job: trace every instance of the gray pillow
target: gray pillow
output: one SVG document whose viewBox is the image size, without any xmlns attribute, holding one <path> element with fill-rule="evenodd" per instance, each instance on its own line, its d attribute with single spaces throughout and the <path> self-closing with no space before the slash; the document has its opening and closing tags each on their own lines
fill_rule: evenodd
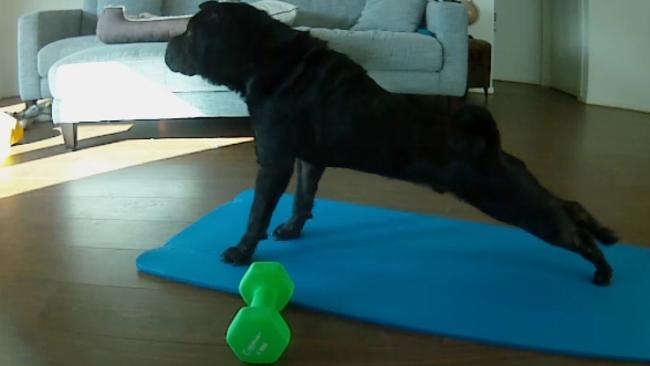
<svg viewBox="0 0 650 366">
<path fill-rule="evenodd" d="M 358 21 L 351 29 L 356 31 L 369 30 L 381 30 L 399 32 L 414 32 L 418 27 L 422 21 L 428 0 L 368 0 Z"/>
<path fill-rule="evenodd" d="M 100 40 L 105 43 L 156 42 L 166 42 L 175 36 L 183 33 L 186 29 L 191 16 L 163 17 L 144 16 L 136 18 L 126 16 L 124 7 L 107 7 L 99 17 L 97 25 L 97 35 Z"/>
</svg>

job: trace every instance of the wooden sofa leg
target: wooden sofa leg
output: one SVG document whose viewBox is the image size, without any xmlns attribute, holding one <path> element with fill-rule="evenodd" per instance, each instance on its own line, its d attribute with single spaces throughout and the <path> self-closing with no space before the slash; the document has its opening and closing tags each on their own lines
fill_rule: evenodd
<svg viewBox="0 0 650 366">
<path fill-rule="evenodd" d="M 64 142 L 67 149 L 73 151 L 77 151 L 78 144 L 77 127 L 78 123 L 63 123 L 59 126 L 61 126 Z"/>
</svg>

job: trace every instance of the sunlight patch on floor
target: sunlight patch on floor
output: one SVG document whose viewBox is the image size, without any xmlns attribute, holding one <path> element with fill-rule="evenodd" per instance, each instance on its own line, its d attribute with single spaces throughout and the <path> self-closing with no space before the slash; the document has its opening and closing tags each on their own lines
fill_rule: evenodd
<svg viewBox="0 0 650 366">
<path fill-rule="evenodd" d="M 17 104 L 9 105 L 4 107 L 0 107 L 0 112 L 13 113 L 19 112 L 25 109 L 25 104 L 23 103 L 19 103 Z"/>
<path fill-rule="evenodd" d="M 162 160 L 169 159 L 222 147 L 254 141 L 249 137 L 239 137 L 237 138 L 173 138 L 140 140 L 136 139 L 121 141 L 95 147 L 88 147 L 75 152 L 62 153 L 22 163 L 12 164 L 11 157 L 0 169 L 0 199 L 79 179 Z M 132 126 L 126 125 L 89 126 L 89 128 L 79 127 L 79 134 L 82 139 L 124 131 Z M 50 147 L 62 144 L 60 135 L 37 142 L 20 146 L 15 146 L 12 150 L 13 155 Z"/>
</svg>

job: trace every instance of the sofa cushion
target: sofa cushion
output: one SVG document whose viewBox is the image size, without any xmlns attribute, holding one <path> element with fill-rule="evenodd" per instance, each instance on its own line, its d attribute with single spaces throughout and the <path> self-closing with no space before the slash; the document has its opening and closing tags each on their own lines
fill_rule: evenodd
<svg viewBox="0 0 650 366">
<path fill-rule="evenodd" d="M 297 14 L 298 9 L 296 5 L 282 1 L 274 0 L 261 0 L 255 2 L 251 4 L 257 8 L 264 11 L 270 15 L 274 18 L 284 23 L 289 25 L 293 25 L 295 21 Z"/>
<path fill-rule="evenodd" d="M 382 30 L 398 32 L 414 32 L 422 22 L 427 2 L 427 0 L 402 0 L 398 1 L 390 0 L 368 0 L 357 23 L 352 28 L 352 30 Z"/>
<path fill-rule="evenodd" d="M 298 14 L 294 26 L 304 26 L 324 28 L 345 29 L 349 29 L 356 21 L 360 15 L 365 5 L 366 0 L 282 0 L 298 6 Z M 252 3 L 258 0 L 245 0 L 245 2 Z"/>
<path fill-rule="evenodd" d="M 211 85 L 198 76 L 189 77 L 170 71 L 163 60 L 167 43 L 132 43 L 130 44 L 119 44 L 103 45 L 78 52 L 62 59 L 52 66 L 48 75 L 52 95 L 56 98 L 64 98 L 72 94 L 89 92 L 102 94 L 121 93 L 126 86 L 131 90 L 163 90 L 167 92 L 185 92 L 226 91 L 225 87 Z M 63 64 L 67 73 L 78 71 L 80 76 L 72 82 L 70 77 L 66 74 L 63 78 L 57 71 Z M 65 83 L 58 82 L 65 79 Z"/>
<path fill-rule="evenodd" d="M 169 16 L 190 15 L 197 13 L 199 10 L 199 5 L 207 0 L 186 0 L 182 1 L 174 0 L 165 0 L 163 3 L 163 15 Z"/>
<path fill-rule="evenodd" d="M 441 70 L 443 65 L 443 50 L 437 39 L 416 33 L 404 33 L 381 31 L 354 31 L 302 27 L 298 29 L 308 31 L 315 37 L 327 41 L 330 47 L 349 56 L 370 71 L 423 71 L 436 72 Z"/>
<path fill-rule="evenodd" d="M 165 16 L 174 16 L 193 15 L 197 13 L 201 4 L 207 0 L 187 0 L 183 1 L 173 0 L 164 0 L 162 6 L 162 14 Z M 248 3 L 259 3 L 255 5 L 270 14 L 276 14 L 278 8 L 283 12 L 290 8 L 292 13 L 299 7 L 292 1 L 266 0 L 252 0 Z M 275 16 L 285 23 L 289 24 L 293 24 L 293 19 L 295 19 L 295 14 L 294 14 L 290 21 L 285 18 L 287 17 Z M 239 2 L 239 0 L 228 0 L 231 2 Z M 287 5 L 293 5 L 290 7 Z"/>
<path fill-rule="evenodd" d="M 96 36 L 92 35 L 93 36 L 86 36 L 67 38 L 48 44 L 39 51 L 37 55 L 37 68 L 38 72 L 41 77 L 46 77 L 51 66 L 61 59 L 67 56 L 86 49 L 102 45 L 101 41 Z"/>
</svg>

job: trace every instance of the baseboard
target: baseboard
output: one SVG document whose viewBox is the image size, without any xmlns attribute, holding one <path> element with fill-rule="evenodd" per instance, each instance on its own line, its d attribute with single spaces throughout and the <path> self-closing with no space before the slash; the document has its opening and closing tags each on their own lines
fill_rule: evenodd
<svg viewBox="0 0 650 366">
<path fill-rule="evenodd" d="M 591 99 L 587 98 L 587 100 L 580 100 L 588 105 L 617 109 L 627 110 L 629 111 L 645 113 L 650 113 L 650 107 L 640 107 L 637 105 L 628 104 L 595 99 Z"/>
<path fill-rule="evenodd" d="M 477 93 L 484 94 L 484 89 L 482 88 L 470 88 L 469 91 L 471 93 Z M 490 87 L 489 89 L 488 87 L 488 94 L 494 94 L 494 87 Z"/>
</svg>

